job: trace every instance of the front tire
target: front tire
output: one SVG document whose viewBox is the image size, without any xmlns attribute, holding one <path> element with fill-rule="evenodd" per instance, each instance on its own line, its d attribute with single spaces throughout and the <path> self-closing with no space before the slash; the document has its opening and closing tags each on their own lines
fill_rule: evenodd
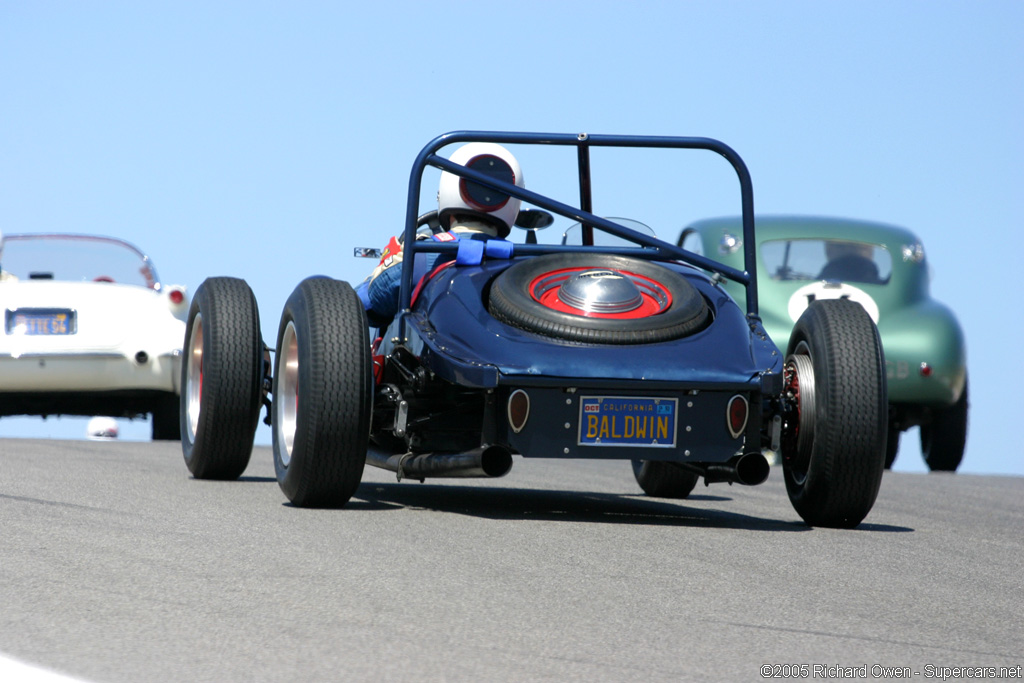
<svg viewBox="0 0 1024 683">
<path fill-rule="evenodd" d="M 790 339 L 785 367 L 787 392 L 795 409 L 786 416 L 783 444 L 783 470 L 788 494 L 796 511 L 810 526 L 855 528 L 870 511 L 877 496 L 885 465 L 888 418 L 887 393 L 883 351 L 877 328 L 859 304 L 844 299 L 813 302 L 797 322 Z"/>
<path fill-rule="evenodd" d="M 934 411 L 930 423 L 920 426 L 921 451 L 925 461 L 931 471 L 956 471 L 960 464 L 965 450 L 968 424 L 968 385 L 966 380 L 959 400 L 950 407 Z"/>
<path fill-rule="evenodd" d="M 368 447 L 372 405 L 372 359 L 365 312 L 355 292 L 347 283 L 322 277 L 314 277 L 301 281 L 285 304 L 278 333 L 276 367 L 273 377 L 273 446 L 276 475 L 281 489 L 293 504 L 300 507 L 341 507 L 351 498 L 360 484 Z"/>
<path fill-rule="evenodd" d="M 892 467 L 898 454 L 901 435 L 900 427 L 890 424 L 888 432 L 886 450 L 885 469 L 889 471 Z"/>
<path fill-rule="evenodd" d="M 698 483 L 699 475 L 683 468 L 676 463 L 656 461 L 632 460 L 632 467 L 636 481 L 647 496 L 675 499 L 686 499 Z"/>
<path fill-rule="evenodd" d="M 237 479 L 246 469 L 251 455 L 260 408 L 263 358 L 258 307 L 252 291 L 244 280 L 224 277 L 206 279 L 197 290 L 191 305 L 185 333 L 180 402 L 180 432 L 185 462 L 196 479 Z"/>
</svg>

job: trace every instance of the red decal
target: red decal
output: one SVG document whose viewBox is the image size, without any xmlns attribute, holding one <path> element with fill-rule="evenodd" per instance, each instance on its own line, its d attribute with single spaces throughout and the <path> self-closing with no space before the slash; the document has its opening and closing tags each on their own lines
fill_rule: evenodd
<svg viewBox="0 0 1024 683">
<path fill-rule="evenodd" d="M 401 254 L 403 249 L 402 245 L 394 235 L 390 239 L 388 244 L 383 251 L 379 265 L 387 265 L 396 255 Z"/>
</svg>

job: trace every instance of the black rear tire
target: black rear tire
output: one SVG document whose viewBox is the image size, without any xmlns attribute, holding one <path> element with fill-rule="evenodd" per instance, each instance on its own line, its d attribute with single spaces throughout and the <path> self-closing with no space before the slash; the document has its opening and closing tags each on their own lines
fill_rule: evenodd
<svg viewBox="0 0 1024 683">
<path fill-rule="evenodd" d="M 179 427 L 185 462 L 196 479 L 236 480 L 246 469 L 251 455 L 260 409 L 263 357 L 258 306 L 252 291 L 244 280 L 224 277 L 206 279 L 198 288 L 192 301 L 186 328 L 182 369 Z"/>
<path fill-rule="evenodd" d="M 151 418 L 151 435 L 153 441 L 177 441 L 181 439 L 180 416 L 181 403 L 180 396 L 172 394 L 168 394 L 157 399 Z"/>
<path fill-rule="evenodd" d="M 877 328 L 860 304 L 841 299 L 813 302 L 796 323 L 789 343 L 786 365 L 787 390 L 797 396 L 798 413 L 787 417 L 783 448 L 783 470 L 788 493 L 795 510 L 810 526 L 854 528 L 867 516 L 876 499 L 884 471 L 888 425 L 887 391 L 883 351 Z"/>
<path fill-rule="evenodd" d="M 276 368 L 273 378 L 274 411 L 272 421 L 274 461 L 279 485 L 292 504 L 301 507 L 340 507 L 349 501 L 361 482 L 368 446 L 373 395 L 372 358 L 365 311 L 352 287 L 344 282 L 322 277 L 314 277 L 301 281 L 285 304 L 278 334 Z"/>
<path fill-rule="evenodd" d="M 698 483 L 699 475 L 683 468 L 677 463 L 658 461 L 632 460 L 632 467 L 636 481 L 648 496 L 675 499 L 686 499 Z"/>
<path fill-rule="evenodd" d="M 968 386 L 965 378 L 965 384 L 959 400 L 950 407 L 934 411 L 930 423 L 920 426 L 921 447 L 923 458 L 931 471 L 956 471 L 961 463 L 965 449 L 968 424 Z"/>
</svg>

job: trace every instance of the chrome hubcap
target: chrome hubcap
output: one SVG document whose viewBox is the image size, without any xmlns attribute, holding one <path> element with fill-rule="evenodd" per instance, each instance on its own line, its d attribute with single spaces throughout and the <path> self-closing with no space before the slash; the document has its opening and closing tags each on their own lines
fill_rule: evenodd
<svg viewBox="0 0 1024 683">
<path fill-rule="evenodd" d="M 639 307 L 643 302 L 640 290 L 631 279 L 617 272 L 605 269 L 583 271 L 572 276 L 559 287 L 558 298 L 567 305 L 587 312 L 612 314 L 632 311 Z"/>
<path fill-rule="evenodd" d="M 289 322 L 286 327 L 282 339 L 281 347 L 278 351 L 277 386 L 274 398 L 275 417 L 274 421 L 282 465 L 287 468 L 291 459 L 297 423 L 298 389 L 298 374 L 299 364 L 296 329 L 293 322 Z"/>
</svg>

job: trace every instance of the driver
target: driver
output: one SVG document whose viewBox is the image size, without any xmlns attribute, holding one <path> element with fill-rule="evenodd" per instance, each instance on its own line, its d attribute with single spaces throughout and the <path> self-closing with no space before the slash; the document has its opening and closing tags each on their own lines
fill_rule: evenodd
<svg viewBox="0 0 1024 683">
<path fill-rule="evenodd" d="M 519 212 L 521 200 L 447 172 L 442 172 L 438 193 L 438 219 L 444 232 L 432 235 L 418 235 L 416 239 L 432 239 L 436 241 L 481 240 L 507 237 Z M 355 289 L 366 309 L 371 327 L 386 327 L 397 313 L 403 256 L 403 235 L 391 238 L 378 264 L 367 279 Z M 504 147 L 493 143 L 468 143 L 457 149 L 450 157 L 451 161 L 517 186 L 524 187 L 522 171 L 516 158 Z M 415 282 L 434 268 L 441 254 L 423 254 L 418 256 L 414 271 Z"/>
<path fill-rule="evenodd" d="M 825 248 L 827 263 L 819 275 L 819 279 L 857 282 L 871 284 L 882 284 L 877 265 L 874 260 L 874 247 L 869 244 L 854 242 L 831 240 L 825 243 Z"/>
</svg>

